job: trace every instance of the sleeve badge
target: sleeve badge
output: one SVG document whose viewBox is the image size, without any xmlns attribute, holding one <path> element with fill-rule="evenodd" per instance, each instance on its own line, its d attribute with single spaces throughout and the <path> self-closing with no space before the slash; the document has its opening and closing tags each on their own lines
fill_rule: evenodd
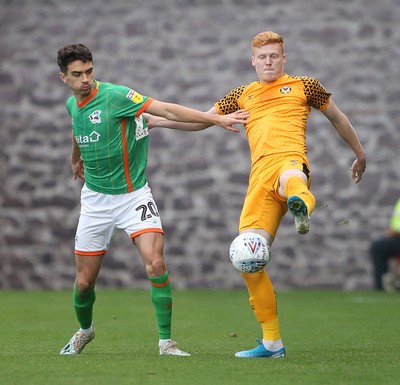
<svg viewBox="0 0 400 385">
<path fill-rule="evenodd" d="M 131 89 L 130 89 L 126 96 L 128 99 L 137 104 L 143 102 L 143 96 L 137 92 Z"/>
</svg>

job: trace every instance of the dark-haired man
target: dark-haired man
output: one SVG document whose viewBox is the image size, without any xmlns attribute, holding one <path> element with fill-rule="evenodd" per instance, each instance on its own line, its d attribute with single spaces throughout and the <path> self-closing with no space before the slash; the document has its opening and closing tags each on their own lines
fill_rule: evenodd
<svg viewBox="0 0 400 385">
<path fill-rule="evenodd" d="M 155 308 L 159 337 L 159 355 L 191 356 L 187 352 L 180 350 L 171 338 L 172 293 L 170 280 L 163 255 L 163 231 L 159 213 L 145 175 L 148 151 L 148 127 L 142 113 L 146 112 L 172 120 L 203 123 L 209 125 L 219 125 L 228 130 L 235 130 L 232 125 L 245 123 L 248 114 L 242 111 L 226 116 L 209 114 L 175 104 L 161 102 L 144 95 L 129 87 L 94 80 L 93 57 L 89 49 L 81 44 L 70 44 L 58 50 L 58 62 L 61 80 L 70 88 L 73 94 L 66 102 L 67 110 L 72 119 L 73 143 L 71 158 L 73 179 L 80 178 L 85 181 L 81 194 L 81 211 L 75 239 L 76 277 L 73 290 L 73 304 L 80 327 L 59 354 L 79 354 L 95 335 L 93 320 L 93 306 L 95 299 L 95 286 L 104 256 L 117 229 L 122 229 L 128 234 L 139 251 L 151 286 L 151 298 Z"/>
</svg>

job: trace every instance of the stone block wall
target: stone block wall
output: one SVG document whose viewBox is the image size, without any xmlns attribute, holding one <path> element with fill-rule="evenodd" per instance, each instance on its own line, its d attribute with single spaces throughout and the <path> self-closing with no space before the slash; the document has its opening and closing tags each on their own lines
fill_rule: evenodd
<svg viewBox="0 0 400 385">
<path fill-rule="evenodd" d="M 308 127 L 308 143 L 317 208 L 313 215 L 311 232 L 306 236 L 297 235 L 290 217 L 285 216 L 272 250 L 272 260 L 268 269 L 276 288 L 337 288 L 347 290 L 372 288 L 371 266 L 368 254 L 369 242 L 387 226 L 393 205 L 399 195 L 400 93 L 400 8 L 395 0 L 338 0 L 334 2 L 325 0 L 223 0 L 115 1 L 0 0 L 0 141 L 0 289 L 62 289 L 70 287 L 74 278 L 73 241 L 79 210 L 80 183 L 71 179 L 69 160 L 71 145 L 71 129 L 64 103 L 70 92 L 59 80 L 56 59 L 57 50 L 67 43 L 82 42 L 93 50 L 96 79 L 128 85 L 146 95 L 204 110 L 233 88 L 256 79 L 250 60 L 250 39 L 261 30 L 273 30 L 285 36 L 287 59 L 286 72 L 295 75 L 307 75 L 317 77 L 333 95 L 333 99 L 348 116 L 357 130 L 368 154 L 368 169 L 362 182 L 356 186 L 351 180 L 349 169 L 354 158 L 351 150 L 344 145 L 323 115 L 316 111 L 311 114 Z M 241 279 L 228 262 L 228 246 L 235 236 L 249 171 L 248 147 L 244 134 L 235 135 L 213 127 L 203 132 L 190 133 L 161 129 L 151 131 L 148 179 L 159 207 L 166 233 L 165 254 L 175 288 L 220 288 L 243 287 Z M 100 287 L 147 288 L 148 283 L 138 254 L 125 234 L 118 233 L 105 259 L 98 283 Z"/>
</svg>

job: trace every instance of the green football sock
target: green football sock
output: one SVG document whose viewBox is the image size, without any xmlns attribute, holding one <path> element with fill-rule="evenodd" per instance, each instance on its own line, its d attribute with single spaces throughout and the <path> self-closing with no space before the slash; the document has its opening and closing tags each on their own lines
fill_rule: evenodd
<svg viewBox="0 0 400 385">
<path fill-rule="evenodd" d="M 151 278 L 150 276 L 149 278 L 151 285 L 151 296 L 153 304 L 155 308 L 159 337 L 161 339 L 167 339 L 171 338 L 171 329 L 172 307 L 172 289 L 169 278 L 168 271 L 165 274 L 159 277 Z"/>
<path fill-rule="evenodd" d="M 96 298 L 94 288 L 86 292 L 81 293 L 74 283 L 73 292 L 73 304 L 75 311 L 77 319 L 82 329 L 87 329 L 91 327 L 93 316 L 93 305 Z"/>
</svg>

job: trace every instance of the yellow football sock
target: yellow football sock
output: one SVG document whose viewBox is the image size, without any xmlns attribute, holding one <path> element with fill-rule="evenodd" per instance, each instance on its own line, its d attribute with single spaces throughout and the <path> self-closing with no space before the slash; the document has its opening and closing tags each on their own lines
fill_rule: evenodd
<svg viewBox="0 0 400 385">
<path fill-rule="evenodd" d="M 308 214 L 310 216 L 315 207 L 316 200 L 312 193 L 308 189 L 307 183 L 300 178 L 295 176 L 288 178 L 285 186 L 284 193 L 287 198 L 294 195 L 302 199 L 306 205 L 308 210 Z"/>
<path fill-rule="evenodd" d="M 263 332 L 263 340 L 277 340 L 281 339 L 277 313 L 277 306 L 275 294 L 272 284 L 265 270 L 257 273 L 242 273 L 245 282 L 249 293 L 249 301 L 252 309 L 257 320 L 260 324 Z"/>
</svg>

